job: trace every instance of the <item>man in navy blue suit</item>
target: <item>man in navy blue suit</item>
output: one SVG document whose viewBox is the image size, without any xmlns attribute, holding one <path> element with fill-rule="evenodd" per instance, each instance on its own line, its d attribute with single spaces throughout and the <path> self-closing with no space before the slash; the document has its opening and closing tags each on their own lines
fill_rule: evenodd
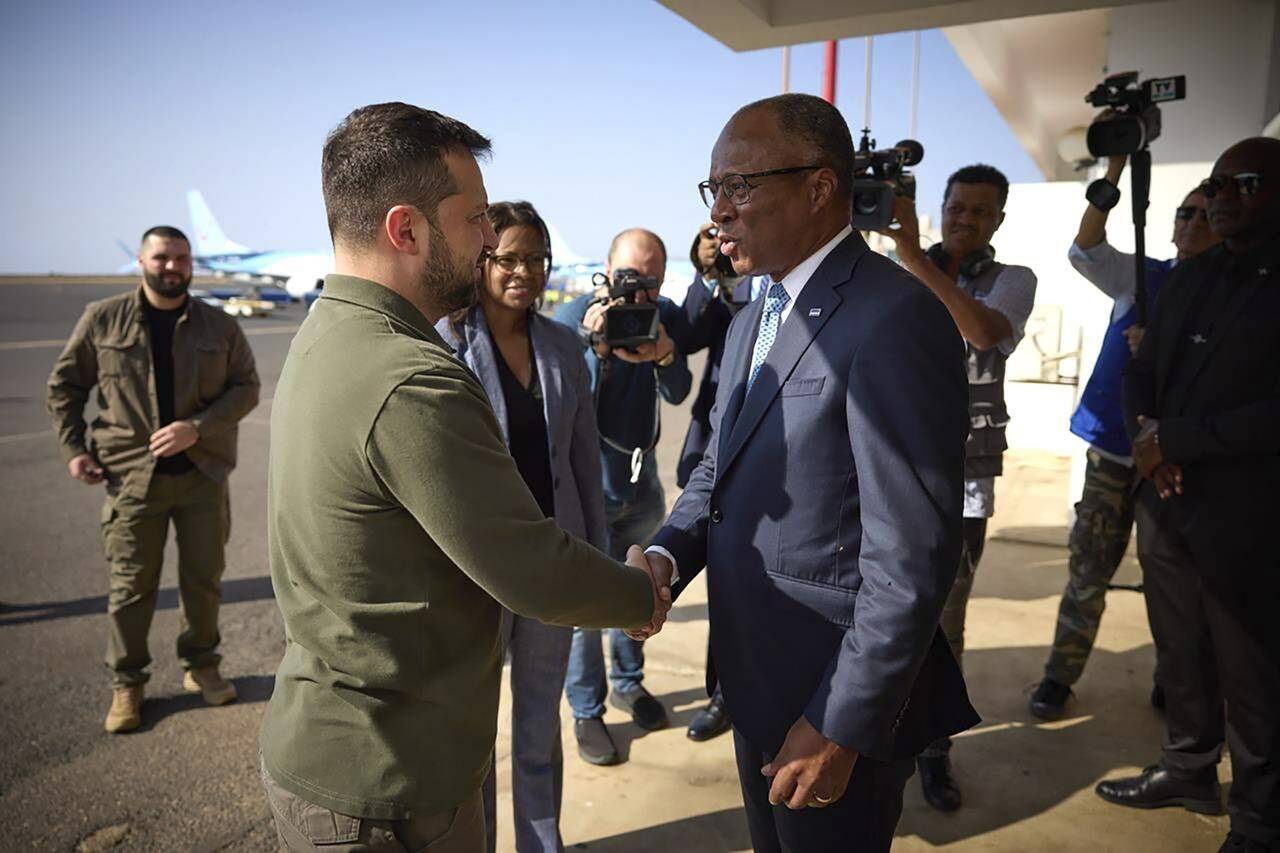
<svg viewBox="0 0 1280 853">
<path fill-rule="evenodd" d="M 647 554 L 655 572 L 674 572 L 676 595 L 706 567 L 713 653 L 709 682 L 719 682 L 733 724 L 738 767 L 753 845 L 757 851 L 878 851 L 890 848 L 913 758 L 928 742 L 977 723 L 958 667 L 937 625 L 960 555 L 968 396 L 963 343 L 947 311 L 915 278 L 869 248 L 850 225 L 853 148 L 847 125 L 835 108 L 813 96 L 788 94 L 749 104 L 732 116 L 713 149 L 709 180 L 699 186 L 736 272 L 770 277 L 766 294 L 738 313 L 729 330 L 707 452 Z"/>
</svg>

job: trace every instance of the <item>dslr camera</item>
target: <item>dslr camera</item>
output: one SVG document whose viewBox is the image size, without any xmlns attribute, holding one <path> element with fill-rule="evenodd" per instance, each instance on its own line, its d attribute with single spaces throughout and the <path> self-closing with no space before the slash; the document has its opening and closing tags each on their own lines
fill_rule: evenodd
<svg viewBox="0 0 1280 853">
<path fill-rule="evenodd" d="M 603 333 L 591 335 L 591 344 L 602 343 L 611 348 L 633 349 L 641 345 L 656 343 L 659 338 L 659 306 L 653 302 L 638 302 L 636 296 L 639 291 L 659 288 L 657 278 L 644 276 L 631 267 L 614 270 L 612 281 L 603 273 L 596 273 L 592 278 L 592 283 L 598 287 L 608 287 L 608 294 L 591 303 L 623 301 L 616 304 L 610 304 L 606 311 Z"/>
<path fill-rule="evenodd" d="M 1085 100 L 1094 107 L 1111 108 L 1112 113 L 1098 117 L 1087 129 L 1087 145 L 1092 157 L 1131 155 L 1146 148 L 1161 134 L 1161 118 L 1160 103 L 1184 99 L 1186 95 L 1185 75 L 1149 79 L 1139 83 L 1137 71 L 1130 71 L 1109 76 L 1086 96 Z"/>
<path fill-rule="evenodd" d="M 862 231 L 884 230 L 893 221 L 893 204 L 895 195 L 902 194 L 914 200 L 916 193 L 915 177 L 906 167 L 917 165 L 923 159 L 924 149 L 919 142 L 909 139 L 902 140 L 890 149 L 874 150 L 876 143 L 869 135 L 869 129 L 864 128 L 859 146 L 855 154 L 853 188 L 853 228 Z"/>
</svg>

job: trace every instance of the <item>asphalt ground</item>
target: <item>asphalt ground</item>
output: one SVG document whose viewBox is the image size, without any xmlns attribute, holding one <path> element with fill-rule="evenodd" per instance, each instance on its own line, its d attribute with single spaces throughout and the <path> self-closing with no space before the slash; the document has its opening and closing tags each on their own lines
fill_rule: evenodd
<svg viewBox="0 0 1280 853">
<path fill-rule="evenodd" d="M 241 423 L 238 468 L 231 478 L 233 520 L 221 618 L 223 672 L 236 683 L 240 701 L 215 709 L 182 692 L 174 648 L 179 620 L 174 547 L 169 547 L 151 639 L 152 673 L 141 731 L 112 737 L 101 730 L 111 691 L 104 665 L 107 570 L 98 538 L 102 488 L 82 486 L 67 475 L 44 408 L 46 379 L 55 357 L 86 303 L 136 286 L 123 280 L 8 279 L 0 288 L 0 850 L 272 850 L 276 840 L 257 774 L 256 735 L 283 645 L 283 628 L 272 596 L 266 559 L 266 463 L 270 403 L 293 331 L 305 316 L 298 305 L 270 317 L 243 320 L 262 380 L 262 404 Z M 1137 812 L 1104 804 L 1091 791 L 1097 780 L 1135 771 L 1157 757 L 1163 725 L 1146 703 L 1153 657 L 1140 595 L 1112 592 L 1094 655 L 1063 720 L 1044 724 L 1028 715 L 1025 702 L 1041 671 L 1065 574 L 1066 459 L 1014 451 L 998 484 L 998 507 L 970 607 L 965 666 L 971 694 L 985 721 L 959 739 L 953 755 L 967 801 L 960 813 L 940 816 L 922 803 L 917 780 L 910 781 L 895 847 L 900 850 L 1215 850 L 1226 832 L 1225 819 L 1192 815 L 1180 809 Z M 704 699 L 701 689 L 706 633 L 705 586 L 693 584 L 647 652 L 646 683 L 671 711 L 672 728 L 648 734 L 611 706 L 605 718 L 627 762 L 615 768 L 593 768 L 575 756 L 567 707 L 562 703 L 565 755 L 564 836 L 569 847 L 614 853 L 656 850 L 715 852 L 748 848 L 729 737 L 692 745 L 682 731 Z M 510 851 L 510 697 L 504 685 L 498 744 L 499 851 Z M 688 405 L 664 408 L 659 460 L 669 502 L 676 495 L 671 471 L 687 422 Z M 1131 558 L 1116 579 L 1129 584 L 1140 578 Z"/>
</svg>

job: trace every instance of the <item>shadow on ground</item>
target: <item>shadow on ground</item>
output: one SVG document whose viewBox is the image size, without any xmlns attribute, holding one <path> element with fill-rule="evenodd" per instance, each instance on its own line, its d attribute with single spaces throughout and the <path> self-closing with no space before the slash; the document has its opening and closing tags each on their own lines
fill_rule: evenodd
<svg viewBox="0 0 1280 853">
<path fill-rule="evenodd" d="M 45 602 L 22 604 L 0 602 L 0 627 L 72 617 L 105 613 L 107 606 L 107 596 L 103 595 L 58 602 Z M 222 586 L 222 605 L 274 598 L 269 575 L 256 577 L 224 580 Z M 178 588 L 166 587 L 158 591 L 157 610 L 175 609 L 179 603 Z"/>
<path fill-rule="evenodd" d="M 666 850 L 670 851 L 691 850 L 737 850 L 750 849 L 751 845 L 744 813 L 740 807 L 698 815 L 590 841 L 569 845 L 569 850 L 588 850 L 597 853 L 635 853 L 639 851 Z"/>
<path fill-rule="evenodd" d="M 143 724 L 137 731 L 146 732 L 151 730 L 168 717 L 176 714 L 209 708 L 200 695 L 181 693 L 145 699 L 142 710 Z M 253 704 L 263 702 L 269 699 L 273 690 L 275 680 L 273 675 L 254 675 L 230 679 L 235 686 L 238 694 L 237 704 Z"/>
</svg>

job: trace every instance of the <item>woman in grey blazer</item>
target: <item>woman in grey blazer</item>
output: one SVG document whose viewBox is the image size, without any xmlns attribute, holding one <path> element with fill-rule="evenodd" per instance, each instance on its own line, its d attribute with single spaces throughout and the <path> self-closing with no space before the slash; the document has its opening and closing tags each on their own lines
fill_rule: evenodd
<svg viewBox="0 0 1280 853">
<path fill-rule="evenodd" d="M 512 456 L 541 509 L 564 529 L 607 551 L 598 435 L 589 378 L 575 331 L 540 315 L 536 310 L 551 266 L 550 235 L 542 219 L 528 202 L 499 202 L 487 209 L 489 218 L 499 239 L 497 249 L 486 262 L 478 305 L 440 321 L 437 330 L 478 377 L 486 391 Z M 503 639 L 510 657 L 513 706 L 512 757 L 516 845 L 520 851 L 563 851 L 558 825 L 563 779 L 559 702 L 564 683 L 573 629 L 551 626 L 506 611 L 503 621 Z M 491 769 L 483 789 L 489 852 L 495 849 L 496 807 L 495 769 Z"/>
</svg>

